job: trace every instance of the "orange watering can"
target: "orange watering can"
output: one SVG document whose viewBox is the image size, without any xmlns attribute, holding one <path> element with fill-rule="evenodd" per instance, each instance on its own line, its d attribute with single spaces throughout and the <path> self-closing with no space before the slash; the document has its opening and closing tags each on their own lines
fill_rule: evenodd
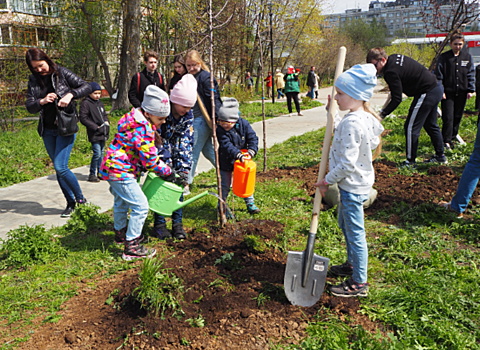
<svg viewBox="0 0 480 350">
<path fill-rule="evenodd" d="M 256 164 L 251 158 L 247 151 L 248 150 L 241 150 L 245 157 L 244 156 L 245 162 L 243 163 L 238 160 L 234 162 L 233 183 L 232 188 L 233 192 L 236 196 L 244 198 L 249 197 L 253 194 L 255 190 L 256 172 Z"/>
<path fill-rule="evenodd" d="M 183 192 L 183 188 L 171 182 L 164 181 L 164 180 L 153 173 L 149 172 L 143 185 L 142 189 L 148 200 L 150 210 L 158 214 L 165 216 L 171 216 L 173 212 L 203 197 L 208 194 L 208 191 L 203 192 L 183 202 L 180 202 L 180 198 Z"/>
</svg>

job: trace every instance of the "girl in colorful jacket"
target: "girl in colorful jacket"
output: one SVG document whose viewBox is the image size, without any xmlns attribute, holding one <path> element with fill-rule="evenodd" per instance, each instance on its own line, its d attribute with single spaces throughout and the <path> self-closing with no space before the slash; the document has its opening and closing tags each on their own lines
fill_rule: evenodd
<svg viewBox="0 0 480 350">
<path fill-rule="evenodd" d="M 147 199 L 136 180 L 142 168 L 155 173 L 167 181 L 173 181 L 176 173 L 158 157 L 155 145 L 156 131 L 165 121 L 170 112 L 170 105 L 167 93 L 154 85 L 149 85 L 146 89 L 141 107 L 132 110 L 119 120 L 117 133 L 102 162 L 100 173 L 102 180 L 107 180 L 110 185 L 110 191 L 114 197 L 114 205 L 113 210 L 115 238 L 116 243 L 126 245 L 121 259 L 128 260 L 155 256 L 155 249 L 148 249 L 139 243 L 143 240 L 141 234 L 144 223 L 149 211 L 149 207 Z M 127 227 L 127 216 L 131 208 L 130 219 Z"/>
</svg>

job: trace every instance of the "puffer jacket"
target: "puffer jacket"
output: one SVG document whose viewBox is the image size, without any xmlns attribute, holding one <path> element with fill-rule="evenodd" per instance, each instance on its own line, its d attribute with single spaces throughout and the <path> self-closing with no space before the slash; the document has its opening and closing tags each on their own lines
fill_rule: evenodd
<svg viewBox="0 0 480 350">
<path fill-rule="evenodd" d="M 118 181 L 138 177 L 141 170 L 142 166 L 148 170 L 153 172 L 160 176 L 167 176 L 171 174 L 171 170 L 157 155 L 157 149 L 154 144 L 156 127 L 147 120 L 139 109 L 132 109 L 119 120 L 117 132 L 113 141 L 108 149 L 107 153 L 102 162 L 100 172 L 100 176 L 102 180 Z"/>
<path fill-rule="evenodd" d="M 169 166 L 176 170 L 174 171 L 189 173 L 192 165 L 192 154 L 194 138 L 193 124 L 194 118 L 191 110 L 183 116 L 177 121 L 174 117 L 172 113 L 168 116 L 165 123 L 161 127 L 161 135 L 163 139 L 163 147 L 159 151 L 159 157 Z"/>
<path fill-rule="evenodd" d="M 57 65 L 58 77 L 58 87 L 57 84 L 57 74 L 55 73 L 51 74 L 53 87 L 56 89 L 56 93 L 60 100 L 62 98 L 68 93 L 72 93 L 74 99 L 78 99 L 91 93 L 91 88 L 89 84 L 80 78 L 68 69 Z M 40 96 L 41 94 L 42 87 L 40 83 L 34 75 L 30 75 L 28 85 L 26 104 L 27 112 L 34 114 L 40 112 L 39 124 L 38 125 L 37 130 L 40 136 L 43 136 L 44 129 L 43 120 L 43 107 L 40 103 L 40 100 L 46 96 Z"/>
<path fill-rule="evenodd" d="M 99 100 L 95 100 L 88 96 L 81 102 L 79 115 L 81 123 L 86 126 L 89 142 L 93 142 L 104 141 L 108 140 L 110 127 L 104 122 L 108 122 L 108 117 L 105 110 L 103 103 Z"/>
<path fill-rule="evenodd" d="M 258 138 L 248 121 L 245 120 L 240 117 L 234 127 L 228 131 L 219 126 L 217 128 L 217 135 L 219 143 L 219 157 L 220 169 L 224 171 L 233 171 L 233 167 L 237 154 L 241 152 L 241 149 L 254 150 L 256 155 L 258 151 Z"/>
</svg>

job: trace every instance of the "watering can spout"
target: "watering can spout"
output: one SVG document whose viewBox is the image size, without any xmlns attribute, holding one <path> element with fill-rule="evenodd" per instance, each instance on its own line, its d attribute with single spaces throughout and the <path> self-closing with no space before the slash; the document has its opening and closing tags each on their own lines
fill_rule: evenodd
<svg viewBox="0 0 480 350">
<path fill-rule="evenodd" d="M 177 210 L 207 195 L 208 195 L 208 191 L 205 191 L 183 202 L 178 201 L 176 204 L 175 203 L 172 209 L 171 208 L 172 213 Z"/>
</svg>

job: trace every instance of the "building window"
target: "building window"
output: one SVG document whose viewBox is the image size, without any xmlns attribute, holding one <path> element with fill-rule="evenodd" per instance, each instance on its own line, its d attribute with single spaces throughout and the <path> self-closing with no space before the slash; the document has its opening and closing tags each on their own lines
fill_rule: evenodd
<svg viewBox="0 0 480 350">
<path fill-rule="evenodd" d="M 0 10 L 3 9 L 7 9 L 7 5 L 6 0 L 0 0 Z"/>
<path fill-rule="evenodd" d="M 1 25 L 0 28 L 0 44 L 4 45 L 8 45 L 11 43 L 10 38 L 9 26 L 7 25 Z"/>
<path fill-rule="evenodd" d="M 12 27 L 12 31 L 13 43 L 17 45 L 28 46 L 37 46 L 36 31 L 34 27 Z"/>
</svg>

